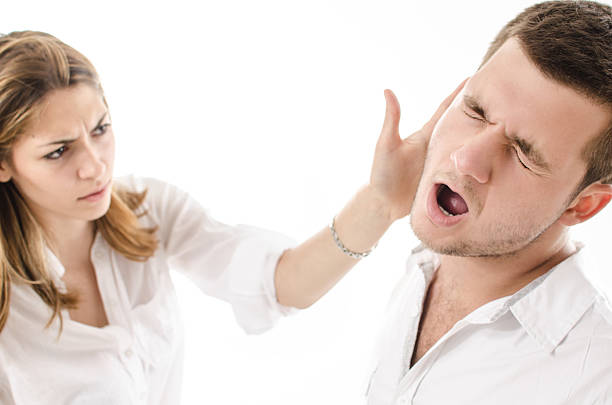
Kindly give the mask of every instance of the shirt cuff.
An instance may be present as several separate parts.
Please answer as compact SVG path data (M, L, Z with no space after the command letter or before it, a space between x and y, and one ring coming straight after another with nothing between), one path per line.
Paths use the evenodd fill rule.
M273 327L280 317L288 315L297 311L298 309L281 305L277 300L274 278L276 267L279 259L286 250L297 245L294 240L278 233L250 226L241 225L237 228L247 235L241 242L241 248L236 250L235 254L231 261L229 270L233 312L238 323L245 332L251 334L257 334L262 333Z

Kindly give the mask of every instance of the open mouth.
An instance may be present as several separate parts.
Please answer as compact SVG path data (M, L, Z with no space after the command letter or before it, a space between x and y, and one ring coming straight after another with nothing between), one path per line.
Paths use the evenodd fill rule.
M452 190L445 184L440 184L437 191L436 199L438 206L444 215L452 217L460 215L465 214L469 211L467 204L463 198L457 193Z
M467 204L463 197L458 193L454 191L448 186L442 183L434 183L431 188L427 200L426 208L427 216L433 224L439 227L453 227L469 217L469 209Z

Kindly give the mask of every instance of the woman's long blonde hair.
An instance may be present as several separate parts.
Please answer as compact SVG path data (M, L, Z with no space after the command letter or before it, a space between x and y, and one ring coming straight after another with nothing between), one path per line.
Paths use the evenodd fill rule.
M103 93L97 73L88 59L78 52L49 34L39 32L23 31L0 36L0 164L10 164L12 147L36 114L41 101L50 91L84 83L98 89L103 98ZM47 325L48 327L57 316L62 324L61 312L62 308L74 308L77 303L76 295L60 292L54 283L46 262L46 247L48 243L44 232L12 181L0 183L0 333L6 324L10 307L11 283L28 283L53 312ZM115 188L112 192L110 207L104 216L95 221L96 228L112 248L131 260L144 261L154 254L157 247L156 228L142 228L135 212L144 200L146 192L136 193Z

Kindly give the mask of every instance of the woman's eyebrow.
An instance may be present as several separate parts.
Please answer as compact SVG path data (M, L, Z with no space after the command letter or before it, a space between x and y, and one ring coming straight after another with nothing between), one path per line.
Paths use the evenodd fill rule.
M69 144L74 142L79 138L74 138L72 139L63 139L50 142L39 146L40 147L45 147L53 145L62 144Z
M71 138L69 139L62 139L53 141L39 146L40 147L45 147L53 145L64 144L69 144L74 142L79 138ZM105 111L94 127L95 128L96 128L102 124L108 113L108 111Z

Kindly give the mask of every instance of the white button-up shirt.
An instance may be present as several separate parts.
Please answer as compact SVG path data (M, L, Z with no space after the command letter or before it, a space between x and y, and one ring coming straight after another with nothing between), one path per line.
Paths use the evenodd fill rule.
M156 180L127 177L119 182L138 192L148 187L148 193L142 208L149 213L139 219L145 227L157 225L160 243L155 255L144 263L131 261L114 251L98 233L90 252L109 325L99 328L72 321L67 310L61 311L64 320L63 331L59 335L59 320L45 328L52 311L29 286L16 284L11 285L10 313L4 329L0 334L0 405L70 404L75 405L146 405L179 404L183 349L182 326L178 312L177 301L169 273L170 268L178 270L188 277L205 293L227 301L232 305L237 321L247 332L258 333L270 328L278 317L291 311L277 303L273 279L277 260L285 249L293 245L293 241L274 233L246 226L231 227L213 220L200 205L183 192L172 186ZM66 290L62 278L65 269L49 249L47 253L49 267L60 290Z
M389 305L389 317L383 331L368 388L368 405L411 404L419 405L458 404L475 405L612 404L612 313L606 299L592 285L583 274L585 255L584 248L515 294L487 303L459 321L410 369L410 365L427 288L439 264L439 257L420 246L409 259L407 272L395 289Z

